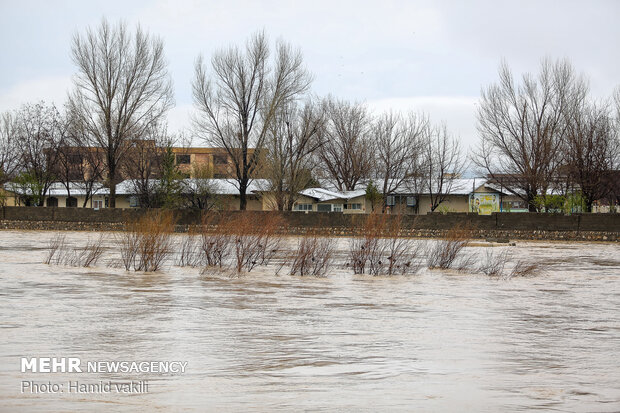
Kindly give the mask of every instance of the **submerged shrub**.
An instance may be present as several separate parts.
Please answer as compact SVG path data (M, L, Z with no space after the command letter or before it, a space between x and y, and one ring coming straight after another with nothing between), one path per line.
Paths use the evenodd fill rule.
M363 227L362 234L354 237L350 240L349 247L349 258L354 274L363 274L367 272L372 274L377 275L382 264L382 260L384 253L384 244L380 242L380 238L383 234L386 223L385 215L373 214L367 216Z
M497 253L491 249L488 249L485 254L484 260L480 263L479 271L483 273L488 276L497 277L501 277L507 261L509 257L509 250L504 250L503 252Z
M315 276L324 276L330 267L332 260L335 242L334 238L319 236L318 234L304 235L298 242L297 248L291 265L290 274L304 276L308 275Z
M351 239L349 246L349 262L355 274L362 274L367 273L373 275L415 274L420 268L418 258L421 250L418 243L412 240L401 237L402 221L400 216L395 217L386 215L372 214L366 217L362 234Z
M542 263L538 262L529 262L525 260L518 260L515 264L512 270L509 274L507 278L532 276L542 271L544 267Z
M51 264L53 260L58 264L60 260L65 243L65 235L60 233L56 233L48 242L46 248L48 252L44 260L44 264Z
M430 247L428 254L428 258L427 262L428 268L433 268L448 269L452 267L463 252L463 249L469 244L469 240L472 236L472 232L470 228L466 226L457 225L457 226L449 230L444 238ZM463 268L471 265L470 261L466 263L461 262L459 267Z
M225 263L225 259L229 256L232 237L226 225L215 227L215 231L210 229L213 224L213 219L216 218L212 215L208 215L203 218L202 225L202 231L200 235L200 251L202 255L202 262L208 267L217 267L222 268Z
M238 274L243 271L250 272L256 265L267 265L270 261L279 251L281 246L282 238L280 234L280 230L285 224L281 217L275 215L267 214L258 222L252 214L244 213L240 213L233 219L229 221L227 226L228 231L231 235L232 251L235 268Z
M172 235L174 228L174 216L168 211L149 211L139 219L126 223L125 230L119 239L121 259L126 270L144 271L148 272L157 271L172 253L173 249L173 244Z
M179 252L175 261L175 265L183 267L189 266L191 267L195 267L200 265L202 260L200 258L200 250L198 241L198 237L192 230L186 235L184 235L180 243L180 248Z
M64 258L64 264L77 267L88 267L95 266L103 254L104 250L103 244L105 240L105 234L101 234L96 240L89 239L85 248L76 248L71 251L66 251Z
M65 235L57 234L48 242L48 253L44 262L47 264L53 263L57 265L61 264L78 267L90 267L96 265L103 254L104 250L103 246L105 239L105 235L101 234L96 240L88 240L86 247L82 248L69 248L65 241Z

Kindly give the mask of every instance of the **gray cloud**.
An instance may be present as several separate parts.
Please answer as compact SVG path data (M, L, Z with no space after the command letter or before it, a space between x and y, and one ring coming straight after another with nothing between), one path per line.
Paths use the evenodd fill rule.
M593 94L598 97L608 96L620 80L620 56L617 51L620 28L615 22L620 14L620 2L612 1L439 1L315 1L311 2L257 1L197 2L188 0L65 2L2 2L0 17L0 35L4 40L0 45L0 110L11 109L26 101L44 99L63 104L74 69L69 56L70 36L90 25L96 25L103 15L112 20L122 18L132 25L138 23L166 41L166 51L175 85L177 107L170 115L171 130L189 126L187 114L191 106L190 84L195 59L200 52L208 57L213 51L233 43L241 43L255 30L264 29L274 38L282 38L301 48L309 68L315 74L314 91L319 95L332 94L345 98L365 101L376 111L391 107L404 110L425 110L435 121L445 121L450 129L468 144L475 143L475 103L481 87L495 81L497 65L503 57L517 73L536 70L542 56L568 57L578 70L589 75Z

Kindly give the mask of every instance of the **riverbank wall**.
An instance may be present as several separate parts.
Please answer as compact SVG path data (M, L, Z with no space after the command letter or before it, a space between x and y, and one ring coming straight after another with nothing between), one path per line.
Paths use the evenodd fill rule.
M459 225L472 228L472 237L482 239L512 239L620 242L620 214L574 214L570 215L526 213L497 213L487 216L465 213L453 213L443 214L435 213L424 215L407 215L399 217L402 221L401 235L405 237L440 238L450 229ZM122 231L125 223L138 218L148 211L144 209L100 209L25 207L2 207L0 211L0 229L11 230L59 230L82 231ZM361 233L367 215L344 214L340 213L253 211L244 212L236 211L228 211L215 213L196 210L176 210L175 214L178 232L185 232L192 226L201 225L204 215L211 215L210 223L215 227L220 223L228 221L238 214L252 214L256 222L261 222L268 215L279 215L286 224L281 230L288 235L301 235L311 231L319 231L327 235L338 236L349 236ZM395 215L386 219L398 219Z

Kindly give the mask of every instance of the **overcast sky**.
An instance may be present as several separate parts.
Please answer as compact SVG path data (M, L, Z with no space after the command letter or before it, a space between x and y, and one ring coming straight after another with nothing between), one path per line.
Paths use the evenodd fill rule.
M195 58L201 53L209 57L213 51L232 44L241 44L256 30L265 29L271 39L282 38L302 50L308 67L314 74L313 92L319 95L333 94L338 97L365 102L376 112L388 109L425 111L436 122L443 122L469 146L477 142L475 111L480 88L497 80L497 66L503 57L517 74L527 71L536 71L542 57L569 58L577 70L589 76L592 94L598 98L609 96L620 81L620 23L620 1L546 1L542 0L524 1L359 1L318 0L306 1L242 1L154 0L56 1L0 0L0 111L15 109L22 103L43 100L63 105L75 70L69 54L72 35L98 24L103 16L113 22L123 18L131 27L139 23L151 33L163 37L175 89L176 108L168 115L171 131L189 127L188 113L192 106L190 86Z

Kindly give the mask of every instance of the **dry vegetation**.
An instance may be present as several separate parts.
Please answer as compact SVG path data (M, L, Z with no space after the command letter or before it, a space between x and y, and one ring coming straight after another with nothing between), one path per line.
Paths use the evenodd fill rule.
M187 235L182 238L179 251L175 260L175 265L182 267L195 267L200 266L202 262L200 252L200 246L199 242L200 236L191 228Z
M506 278L521 277L526 277L536 275L544 270L544 265L540 262L529 262L525 260L518 260L515 264L511 271Z
M47 248L48 252L44 261L47 264L65 265L77 267L88 267L95 266L103 254L105 238L103 233L95 240L88 239L86 247L82 248L71 247L67 245L65 234L58 233L48 243Z
M151 272L159 270L165 261L173 253L173 240L172 236L174 228L174 218L172 213L164 211L150 212L138 219L127 223L125 230L120 236L119 242L122 262L126 270L142 271Z
M350 241L348 266L352 268L355 274L387 275L402 274L413 274L418 271L420 250L419 244L412 240L400 237L402 222L399 217L391 217L386 215L370 214L366 219L362 235L354 237Z
M244 271L249 272L258 265L267 265L276 255L280 249L282 240L281 229L285 226L285 222L281 217L274 215L266 215L259 223L251 214L238 214L236 217L228 222L224 229L231 234L233 264L237 274Z
M85 248L75 248L71 250L66 250L63 261L65 265L68 265L78 267L90 267L95 266L103 254L104 250L105 235L101 234L96 240L91 240L89 239Z
M312 233L301 237L297 244L297 248L294 253L290 270L291 275L299 275L304 276L308 275L315 276L324 276L329 269L333 258L335 242L334 238L323 236L317 233Z
M484 259L480 264L479 271L483 273L488 276L495 277L501 277L506 264L510 256L509 250L505 250L502 252L497 253L490 248L486 251Z
M62 256L62 252L64 248L65 242L65 235L58 233L53 237L49 240L46 248L48 251L46 257L44 261L45 264L51 264L53 261L56 265L60 263L60 257Z
M468 244L472 236L472 229L466 226L458 225L448 231L444 239L434 244L428 251L427 266L432 269L435 268L444 269L455 268L458 270L463 271L472 266L474 260L472 256L468 258L463 257L464 249Z
M285 266L289 267L289 275L312 276L325 276L337 256L336 238L314 231L299 238L294 249L285 256L282 235L285 230L285 222L277 215L264 214L258 220L255 214L240 213L227 220L218 220L215 213L207 215L200 226L194 227L175 244L173 235L174 219L171 212L154 211L127 223L124 231L115 238L120 253L111 258L109 266L124 268L128 271L157 271L169 260L179 267L201 267L205 272L231 269L233 273L249 272L258 266L268 266L276 257L279 264L276 274ZM377 214L367 216L360 234L350 239L345 267L352 269L355 274L385 275L414 274L420 269L424 248L422 242L400 237L403 222L397 217ZM495 251L489 248L476 265L477 256L464 251L473 233L469 227L459 226L448 231L444 239L435 242L425 251L428 268L449 269L466 272L480 272L488 276L505 279L532 276L544 270L542 263L518 259L507 272L506 267L511 257L510 250ZM67 244L65 234L58 233L48 241L44 263L85 267L96 266L105 252L105 237L102 233L98 238L88 240L86 246L78 248Z

